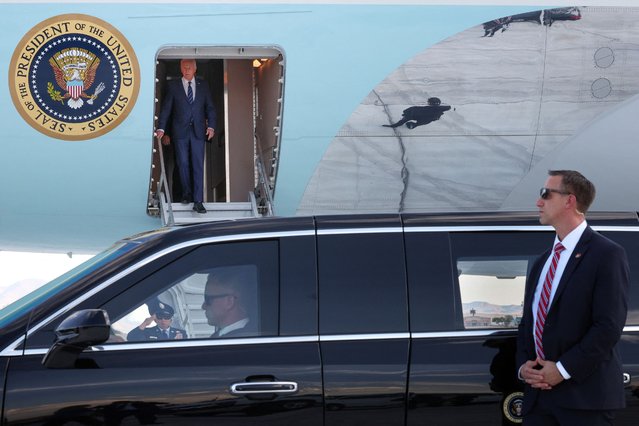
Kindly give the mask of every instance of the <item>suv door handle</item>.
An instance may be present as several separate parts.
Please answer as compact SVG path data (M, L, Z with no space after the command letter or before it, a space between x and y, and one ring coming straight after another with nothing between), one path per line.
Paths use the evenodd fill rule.
M270 394L274 393L281 394L289 394L297 392L298 388L298 384L296 382L284 381L274 381L272 382L245 382L232 384L230 387L230 392L235 395L266 394L264 393Z

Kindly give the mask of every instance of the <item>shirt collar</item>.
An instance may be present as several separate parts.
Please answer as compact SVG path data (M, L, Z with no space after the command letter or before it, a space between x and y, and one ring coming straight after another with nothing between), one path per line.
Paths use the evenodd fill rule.
M567 252L572 252L576 246L587 226L588 226L586 220L584 220L574 229L567 235L566 235L564 239L560 241L557 235L556 235L553 247L559 242L564 246Z
M229 325L225 327L220 330L219 335L220 337L232 331L245 327L249 320L248 318L245 318L241 320Z

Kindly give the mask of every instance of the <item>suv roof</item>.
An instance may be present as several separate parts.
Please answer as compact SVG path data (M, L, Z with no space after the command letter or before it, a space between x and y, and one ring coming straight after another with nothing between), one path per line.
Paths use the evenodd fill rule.
M167 227L126 238L125 241L142 243L154 240L162 241L162 245L169 245L197 239L243 234L280 233L315 230L316 226L325 229L329 228L342 229L358 227L365 228L396 226L402 223L405 227L424 226L540 226L537 212L462 212L460 213L416 213L394 214L356 214L313 216L275 217L229 220ZM589 212L586 217L590 225L601 226L639 226L639 219L636 212Z

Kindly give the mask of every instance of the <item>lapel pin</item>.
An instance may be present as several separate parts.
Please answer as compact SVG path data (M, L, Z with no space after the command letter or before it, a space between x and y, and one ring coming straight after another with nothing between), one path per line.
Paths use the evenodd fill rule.
M577 253L576 255L575 253L575 258L580 258L582 254L581 253Z

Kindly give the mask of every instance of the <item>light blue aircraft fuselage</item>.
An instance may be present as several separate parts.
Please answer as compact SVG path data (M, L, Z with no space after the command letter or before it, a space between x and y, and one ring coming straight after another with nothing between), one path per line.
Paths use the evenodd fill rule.
M619 189L634 181L639 83L639 13L628 13L626 8L573 7L560 1L559 9L537 6L440 5L427 1L410 4L253 2L247 3L198 2L186 4L140 2L74 3L0 2L2 37L1 69L6 70L0 106L3 134L0 174L0 250L96 252L122 237L163 225L150 203L157 187L154 132L165 80L177 77L180 53L195 57L203 74L220 85L212 85L218 104L218 148L225 168L218 193L211 182L209 201L229 201L234 170L254 168L228 156L240 144L233 113L235 100L243 100L253 112L268 96L280 106L272 125L274 136L269 161L274 213L280 215L362 212L534 209L535 193L549 168L578 168L597 183L600 196L595 207L602 210L635 209L639 194L632 188L621 197ZM281 69L278 95L262 94L259 81L248 91L250 99L233 94L234 61L272 59ZM91 57L90 41L55 41L74 36L102 39L120 71L105 75L106 59L97 64ZM105 86L117 88L115 101L107 101L107 89L97 90L103 74ZM82 111L104 101L105 109L90 116ZM260 118L258 113L242 127L252 130ZM214 177L217 168L211 166L207 174ZM41 68L32 68L40 56Z

